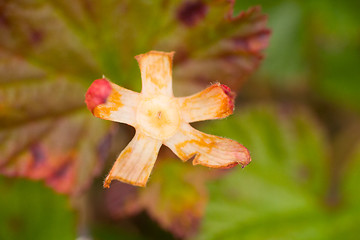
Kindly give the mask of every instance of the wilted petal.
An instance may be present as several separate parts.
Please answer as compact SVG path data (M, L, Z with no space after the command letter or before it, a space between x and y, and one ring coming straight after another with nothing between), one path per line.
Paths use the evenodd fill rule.
M115 179L128 183L139 186L145 186L153 167L157 157L160 148L162 144L161 141L151 138L137 131L133 139L128 145L121 153L115 163L109 174L106 178L104 183L104 187L109 187L111 181Z
M99 118L105 119L128 124L133 126L135 123L136 108L139 102L139 94L130 90L126 89L108 81L106 78L95 80L89 88L86 94L86 103L90 111L92 111L93 115Z
M148 95L163 94L161 95L173 96L172 87L172 63L174 52L167 53L165 52L151 51L144 54L138 55L135 57L139 64L140 69L141 73L142 83L142 89L141 93Z
M235 94L225 85L217 83L198 93L188 97L178 98L179 106L181 106L181 112L183 119L187 122L192 122L205 120L212 119L217 119L226 117L233 113L234 105L234 100Z
M245 166L250 163L251 159L248 151L245 147L233 140L215 136L203 133L193 128L188 123L183 123L183 124L177 133L171 138L163 143L167 146L180 158L185 161L195 155L193 162L194 165L200 164L205 166L217 168L229 168L239 164Z

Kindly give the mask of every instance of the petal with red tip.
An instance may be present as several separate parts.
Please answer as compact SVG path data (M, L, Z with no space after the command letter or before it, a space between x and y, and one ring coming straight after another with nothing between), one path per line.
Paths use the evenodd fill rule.
M172 63L174 52L169 53L156 51L151 51L144 54L138 55L135 57L138 62L140 69L141 73L142 85L142 89L141 93L145 95L154 95L158 94L170 96L173 96L172 87Z
M106 178L104 183L104 187L109 187L112 180L114 179L134 185L141 186L145 186L153 167L157 157L160 148L162 144L162 142L149 137L137 131L133 139L124 150L120 154L110 172Z
M188 97L178 98L179 106L181 106L181 112L183 119L187 122L193 122L211 119L217 119L227 117L233 113L234 106L234 102L235 94L231 92L230 88L224 85L217 83L198 93Z
M180 129L173 137L163 143L167 146L180 158L185 161L194 156L193 164L195 165L200 164L208 167L219 168L228 168L236 166L238 164L245 166L250 163L251 159L248 151L245 147L233 140L203 133L193 128L188 123L183 123Z
M103 78L101 79L95 80L89 88L85 96L85 101L89 110L91 110L94 116L104 119L128 124L134 126L136 119L136 109L140 100L139 94L130 90L121 87Z
M85 101L89 110L93 113L94 108L99 105L105 103L106 103L107 99L113 90L109 81L103 78L104 79L98 79L93 82L87 91L85 95Z

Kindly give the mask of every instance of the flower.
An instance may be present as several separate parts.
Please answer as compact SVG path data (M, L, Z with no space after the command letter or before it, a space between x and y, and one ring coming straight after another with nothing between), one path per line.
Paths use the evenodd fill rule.
M172 90L172 61L174 52L169 53L156 51L151 51L135 57L138 62L141 71L142 89L141 93L134 92L119 86L104 78L95 80L89 88L86 94L86 105L95 117L127 124L136 128L135 136L128 145L120 154L104 182L104 187L109 187L112 180L118 180L138 186L145 186L153 167L162 143L170 148L181 160L186 161L194 156L193 165L202 165L215 168L229 168L240 164L245 167L251 160L248 150L236 141L203 133L193 128L189 123L203 120L224 118L233 113L235 96L227 86L217 83L194 95L187 97L174 97Z

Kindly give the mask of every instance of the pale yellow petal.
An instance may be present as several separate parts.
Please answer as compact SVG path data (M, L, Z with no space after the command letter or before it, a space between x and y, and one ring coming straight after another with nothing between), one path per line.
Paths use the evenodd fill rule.
M233 140L203 133L193 128L188 123L183 123L180 130L171 138L163 143L167 146L180 158L185 161L194 156L193 165L200 164L208 167L219 168L229 168L239 164L244 166L250 163L251 159L248 151L245 147Z
M217 83L198 93L188 97L177 98L179 105L181 108L181 114L183 118L186 122L193 122L211 119L217 119L226 117L233 113L234 105L234 98L235 94L231 92L227 86Z
M141 73L142 85L142 89L141 93L145 95L157 95L159 94L169 96L173 96L172 85L172 62L174 51L169 53L156 51L151 51L144 54L138 55L135 57L138 62L140 69Z
M128 145L121 153L117 159L110 172L106 178L104 183L104 187L109 187L112 180L117 180L134 185L141 186L145 186L149 177L157 157L160 148L162 144L162 142L149 137L137 131L133 139Z
M117 122L125 123L134 126L136 123L136 113L137 107L140 101L140 94L124 88L117 85L105 79L100 79L95 81L89 88L88 92L86 94L86 102L89 108L96 117ZM105 88L106 90L102 90Z

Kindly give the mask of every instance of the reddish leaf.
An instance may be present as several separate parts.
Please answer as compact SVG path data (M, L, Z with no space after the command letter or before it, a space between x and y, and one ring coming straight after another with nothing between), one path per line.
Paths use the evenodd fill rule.
M119 218L123 218L134 215L140 212L143 208L143 207L140 201L139 194L139 189L135 186L117 181L115 181L110 188L106 190L105 201L105 205L109 214L113 218L117 219Z
M194 2L186 2L179 6L177 15L180 22L185 23L178 26L166 37L156 45L163 49L176 51L174 78L183 88L188 88L189 84L197 84L202 87L212 82L220 81L230 86L231 89L237 90L251 73L256 69L263 57L261 52L267 47L270 34L270 30L266 27L267 19L266 15L261 13L261 8L257 6L249 9L233 17L233 2L221 1L207 2L198 1ZM187 16L184 12L184 9L188 9Z
M255 68L261 58L261 50L266 46L269 33L265 26L266 18L258 8L251 9L237 17L232 17L232 4L227 1L202 1L170 2L159 4L153 2L123 1L87 1L51 0L47 1L2 1L0 5L0 173L10 176L19 176L34 179L44 179L48 185L60 192L75 193L83 189L100 169L101 162L106 156L106 149L109 144L109 123L93 118L89 112L85 110L84 95L91 82L104 74L117 84L129 87L139 87L139 70L133 56L152 49L177 51L176 55L174 80L179 83L174 91L183 92L182 87L188 91L196 91L188 83L199 82L206 85L211 81L229 82L230 87L238 86Z
M98 172L102 163L99 157L101 153L100 145L109 129L107 124L87 116L84 106L84 93L87 89L79 82L71 81L64 77L51 78L46 72L24 60L4 51L0 51L0 55L2 64L0 70L1 81L0 96L1 101L0 106L0 147L1 151L0 162L0 173L9 176L20 176L35 179L45 179L46 183L59 192L76 194L88 184L92 176ZM6 71L7 67L14 69L10 74Z
M117 183L108 190L106 195L108 210L110 214L113 218L121 218L136 214L143 209L165 229L171 232L179 238L188 237L194 234L197 230L203 216L207 200L207 191L205 186L205 182L222 171L210 173L207 169L201 168L194 168L193 166L174 159L167 159L160 162L155 166L156 170L152 176L152 180L148 184L147 188L140 189L121 183Z
M207 5L202 1L186 1L178 8L177 15L177 19L185 25L189 27L195 26L196 25L206 16L208 9Z
M101 153L100 144L109 128L96 119L89 118L84 112L81 96L83 92L79 85L60 80L56 81L24 85L28 87L8 87L0 90L0 94L4 108L15 109L19 111L0 111L2 116L1 121L0 136L1 140L0 173L10 176L23 176L35 179L45 179L48 185L63 193L76 193L86 185L92 175L95 174L101 164L98 157ZM42 95L48 100L41 104L37 97L41 99ZM20 100L11 102L11 98ZM62 99L65 94L66 100ZM45 96L52 96L51 98Z
M34 179L44 179L47 185L62 193L75 194L86 187L93 175L99 172L104 156L101 144L109 130L109 124L90 117L84 109L84 95L87 86L80 81L78 76L89 76L98 68L94 59L91 54L49 4L14 2L7 1L0 4L0 32L0 147L1 151L0 162L0 173L9 176L19 176Z
M158 171L164 171L159 174L154 174L151 185L146 189L141 192L141 199L143 205L152 218L159 222L162 227L169 230L176 236L180 238L188 237L194 234L197 230L204 214L205 208L207 201L207 191L205 186L207 170L202 168L195 168L189 164L185 164L177 160L172 162L163 162Z

